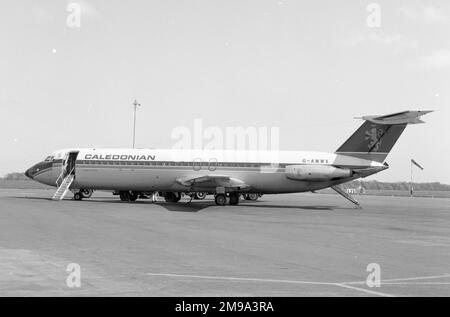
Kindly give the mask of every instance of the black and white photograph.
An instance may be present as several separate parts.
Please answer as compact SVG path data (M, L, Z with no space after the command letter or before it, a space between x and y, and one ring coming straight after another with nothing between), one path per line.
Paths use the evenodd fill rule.
M449 297L450 287L450 2L445 0L352 0L348 1L258 0L41 0L1 0L0 5L0 164L0 297L138 297L171 299L160 304L168 312L193 312L203 315L219 312L281 312L280 298L328 297Z

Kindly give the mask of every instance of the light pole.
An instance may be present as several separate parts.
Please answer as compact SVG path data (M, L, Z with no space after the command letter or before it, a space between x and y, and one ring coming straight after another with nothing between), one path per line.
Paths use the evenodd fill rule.
M137 101L136 99L133 103L134 109L134 116L133 133L133 150L135 147L135 137L136 121L136 117L137 107L140 106L141 106Z
M413 165L412 160L411 158L410 167L410 197L413 197Z

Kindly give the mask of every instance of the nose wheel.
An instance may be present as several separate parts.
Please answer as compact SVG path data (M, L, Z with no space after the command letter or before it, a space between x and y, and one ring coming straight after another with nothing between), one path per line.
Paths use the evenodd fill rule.
M80 190L80 192L81 193L83 198L90 198L92 196L93 192L93 190L87 189L84 189Z
M86 199L91 197L93 193L93 190L91 189L80 189L80 190L74 193L74 195L73 199L79 201L80 201L86 198Z
M78 192L77 191L74 195L74 200L79 201L80 201L84 198L83 197L82 193Z

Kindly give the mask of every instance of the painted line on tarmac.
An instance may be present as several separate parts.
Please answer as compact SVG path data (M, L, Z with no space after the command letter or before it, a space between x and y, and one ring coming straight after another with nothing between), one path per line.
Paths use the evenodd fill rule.
M386 282L405 281L419 280L434 279L445 278L450 277L450 274L446 273L441 275L425 276L413 277L403 278L399 278L382 280L382 282Z
M363 292L374 295L386 297L395 297L395 295L374 291L373 291L366 289L345 284L346 283L337 283L333 285L336 285L345 288L351 289Z
M175 277L185 278L208 279L222 280L239 281L265 282L279 283L300 284L307 284L328 285L334 285L337 283L321 282L307 281L289 280L273 279L251 278L232 277L214 276L192 275L181 274L163 273L146 273L146 275L152 276Z
M146 275L151 276L171 277L180 278L203 279L218 280L252 282L274 283L289 284L317 285L335 286L350 289L369 294L374 295L388 297L392 297L395 296L390 294L374 291L368 290L363 288L347 285L344 283L322 282L310 281L293 280L273 279L251 278L232 277L216 276L192 275L183 274L163 273L146 273Z
M400 278L387 279L381 280L380 284L400 284L403 282L413 281L424 280L433 279L450 278L450 274L446 273L446 274L439 275L425 276L414 277ZM366 281L354 281L350 282L345 282L341 284L352 285L357 285L366 284ZM424 283L416 282L411 282L413 283L409 283L409 285L418 284L422 284ZM441 283L445 284L448 282L435 282L437 283ZM427 283L435 283L433 282L424 282Z
M383 285L450 285L450 282L384 282Z

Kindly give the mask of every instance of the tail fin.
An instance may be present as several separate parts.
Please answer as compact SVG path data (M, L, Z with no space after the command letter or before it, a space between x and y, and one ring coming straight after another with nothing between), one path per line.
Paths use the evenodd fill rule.
M405 111L397 113L381 116L364 116L360 118L366 121L360 127L335 153L339 154L356 157L379 162L383 162L402 133L408 124L424 123L420 120L420 116L424 115L433 111Z

